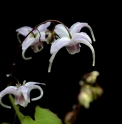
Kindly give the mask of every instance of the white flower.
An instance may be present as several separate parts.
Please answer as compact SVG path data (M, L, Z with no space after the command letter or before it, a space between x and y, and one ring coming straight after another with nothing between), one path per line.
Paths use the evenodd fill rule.
M90 30L93 40L94 42L95 40L95 39L92 29L87 23L82 23L78 22L74 24L70 27L70 29L67 28L67 31L66 29L62 24L58 24L56 25L54 30L56 34L60 37L59 39L55 40L56 41L52 43L50 52L52 55L49 61L50 62L48 70L49 73L51 71L51 67L56 54L57 54L57 53L62 47L66 47L67 51L71 54L79 53L80 51L80 43L82 43L86 45L91 49L93 58L93 67L95 64L95 53L94 49L91 44L92 44L92 42L90 38L86 33L82 32L80 32L81 28L86 27ZM69 34L68 32L69 30Z
M48 22L46 23L41 25L37 27L38 28L32 31L33 28L26 26L20 28L16 30L18 32L17 36L21 34L21 35L26 36L28 37L23 41L22 46L22 57L26 60L28 60L32 58L33 57L29 57L27 58L24 56L25 52L30 45L32 49L33 49L34 53L40 52L43 48L43 42L41 42L46 40L45 35L46 30L47 32L47 28L50 24L50 22ZM31 31L33 32L29 34L29 35L27 34ZM18 37L19 42L21 42L19 39Z
M37 85L34 84L40 84L45 85L44 83L32 82L27 82L26 84L24 80L23 85L20 85L20 84L16 86L9 86L2 91L0 93L0 103L2 106L10 109L11 107L2 103L2 99L5 95L10 94L14 95L15 97L15 105L20 105L24 107L25 107L29 104L27 103L30 103L30 93L31 90L36 89L40 90L40 94L41 92L40 96L36 97L37 98L32 98L31 100L34 101L40 99L43 95L43 91L41 87Z

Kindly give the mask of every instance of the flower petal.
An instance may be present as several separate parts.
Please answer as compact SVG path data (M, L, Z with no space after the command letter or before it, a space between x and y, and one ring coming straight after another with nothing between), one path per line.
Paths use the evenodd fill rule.
M22 27L16 30L16 32L17 32L22 35L25 36L32 30L32 28L28 26L23 26L25 27Z
M22 104L18 103L19 104L25 107L30 101L30 99L27 94L29 90L29 87L28 87L24 85L25 86L21 86L17 89L20 91L21 91L22 95L21 96L21 100L20 98L18 99L22 102L20 103ZM22 97L23 95L23 99ZM16 102L17 102L17 101L16 100ZM19 101L18 100L18 102L19 102Z
M17 38L19 42L20 44L21 42L21 41L19 37L20 33L17 33Z
M68 45L69 43L70 45L71 39L67 38L68 37L63 37L63 38L56 40L54 40L56 41L52 43L50 52L52 55L49 61L50 62L48 68L48 72L51 72L51 69L53 61L58 51L63 47Z
M35 98L30 99L33 101L38 100L43 96L43 91L41 87L36 85L32 85L34 86L29 87L28 93L27 94L29 98L30 96L30 91L34 89L39 89L41 94L39 94L41 95Z
M31 49L32 48L34 53L40 52L43 48L43 44L42 41L36 41L38 42L33 42L35 43L31 45Z
M29 60L33 58L31 57L27 57L29 58L25 57L25 51L27 50L23 50L22 52L22 56L24 60Z
M41 34L41 41L45 41L46 40L45 37L45 32L43 31L39 34Z
M53 54L53 53L58 51L63 47L67 46L71 41L72 40L67 37L63 37L63 38L55 40L55 42L53 42L51 46L50 53Z
M92 44L91 38L84 32L79 32L81 33L76 33L78 38L82 38L81 39L83 38L87 40L88 42Z
M55 27L54 32L55 30L55 32L60 38L65 37L69 37L68 31L66 29L62 24L57 24Z
M96 41L92 28L86 23L83 24L85 28L86 26L90 31L93 41Z
M80 44L78 43L79 44L74 44L66 47L67 51L71 54L73 55L73 54L81 52L80 51Z
M31 86L36 84L40 84L45 85L45 83L33 82L28 82L23 86Z
M71 26L69 30L72 36L76 33L79 33L81 29L82 28L83 28L85 23L75 22L77 23L75 23Z
M51 22L46 22L48 23L42 24L38 27L37 27L40 32L45 31L46 31L47 27L50 26Z
M51 70L53 61L57 53L58 52L54 52L51 57L49 61L48 71L50 74Z
M22 46L22 50L26 50L29 46L35 42L35 38L31 37L33 38L28 37L23 41Z
M76 43L82 43L86 45L91 49L93 58L93 62L92 65L95 66L95 52L93 47L85 38L81 37L79 37L79 33L76 33L73 38L73 41Z
M11 107L2 103L2 97L3 97L8 94L13 94L14 96L18 96L18 98L21 94L21 92L17 91L17 88L13 86L10 86L8 87L2 91L0 93L0 103L3 107L8 108L10 109Z
M90 31L93 39L93 41L95 41L95 37L92 29L88 24L89 23L82 23L78 22L74 24L73 24L70 29L69 29L72 36L76 33L79 33L80 31L83 27L87 27Z
M30 98L28 101L27 93L23 93L25 92L21 93L21 96L17 97L19 96L15 96L15 105L20 105L24 107L26 107L30 101Z
M25 53L28 47L32 45L35 41L35 38L29 38L25 39L25 40L22 44L22 51L23 49L22 54L23 59L27 60L32 59L32 57L28 57L28 58L25 57Z

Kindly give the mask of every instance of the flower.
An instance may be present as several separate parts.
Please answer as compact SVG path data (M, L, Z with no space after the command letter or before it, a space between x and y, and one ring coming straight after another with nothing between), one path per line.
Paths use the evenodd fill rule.
M93 102L94 98L93 100L93 94L91 90L91 86L90 85L86 85L82 88L81 89L81 90L78 96L78 100L81 105L88 109L90 107L90 103Z
M18 84L15 86L9 86L2 91L0 93L0 103L2 106L10 109L11 107L2 103L2 99L5 95L10 94L14 95L15 97L15 105L20 105L24 107L26 107L30 101L30 91L34 89L39 89L41 94L41 95L35 98L33 98L31 99L32 101L39 100L43 95L43 91L41 87L37 85L34 84L40 84L45 85L44 83L32 82L27 82L26 84L24 80L23 85L19 84Z
M98 75L99 77L99 72L97 71L93 71L88 75L90 76L86 77L86 82L92 84L94 84L96 82L97 78Z
M47 28L50 24L50 22L48 22L46 23L41 25L37 27L38 28L32 31L32 28L28 26L25 26L20 28L16 30L18 32L17 36L21 34L21 35L26 36L28 37L23 41L22 46L22 57L26 60L32 59L32 57L29 57L27 58L24 56L25 52L30 45L32 49L33 49L34 53L40 52L43 48L43 43L41 42L46 40L45 35L46 30L47 32ZM29 34L29 35L27 34L31 31L33 32ZM18 37L18 39L20 43L20 39Z
M46 41L44 41L48 44L52 44L53 41L54 43L56 36L56 35L54 31L51 31L47 29L46 33L45 31L45 35Z
M93 40L94 42L95 40L95 39L92 29L87 23L82 23L78 22L74 24L68 29L68 27L66 31L66 29L62 24L58 24L56 25L54 30L56 34L60 37L59 39L55 40L56 41L52 43L51 47L50 52L52 55L49 61L50 63L48 68L48 72L52 71L51 70L52 63L54 59L54 58L57 53L62 47L66 47L66 48L69 53L69 54L73 54L81 52L80 51L80 43L82 43L86 45L91 49L93 58L93 67L95 64L95 53L94 49L91 44L92 44L92 42L89 36L84 32L80 32L81 28L86 27L90 30Z

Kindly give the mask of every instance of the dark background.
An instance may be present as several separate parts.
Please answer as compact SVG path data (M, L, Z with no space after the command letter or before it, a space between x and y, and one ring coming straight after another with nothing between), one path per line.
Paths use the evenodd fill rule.
M4 3L0 13L1 15L1 48L0 50L1 54L1 58L0 63L1 73L0 90L4 89L10 81L13 81L13 85L17 84L13 78L7 78L5 75L10 72L12 64L18 43L16 36L16 29L24 26L28 26L33 27L42 22L49 19L53 19L58 20L62 22L69 27L73 24L77 22L87 22L92 28L96 38L96 42L92 44L96 53L96 66L92 68L92 55L90 50L86 45L82 45L80 53L73 55L68 54L68 53L64 47L59 51L54 60L51 73L46 72L48 69L49 59L51 55L50 52L50 45L44 44L44 49L40 53L34 54L30 48L26 53L26 56L31 56L34 58L28 61L24 60L21 56L21 47L16 60L16 65L13 72L17 79L21 82L24 80L29 81L33 81L42 82L46 83L46 86L42 86L44 93L43 98L37 101L29 103L25 109L20 106L20 110L26 115L30 115L32 118L33 116L36 104L44 108L49 108L53 112L57 114L62 120L67 112L72 110L72 105L77 103L77 97L80 88L78 83L80 80L82 75L91 71L96 70L100 72L100 76L98 78L98 84L103 88L104 92L103 96L93 103L92 102L91 106L89 110L82 109L79 116L79 124L83 122L88 123L109 122L115 120L115 114L114 110L118 108L119 111L119 104L116 108L113 103L113 102L117 101L115 94L116 85L115 84L114 77L116 73L114 70L114 63L116 56L113 50L116 46L113 39L113 33L114 23L112 22L116 15L112 10L112 4L103 3L97 2L99 3L90 3L86 1L73 1L73 3L67 3L59 1L55 2L50 1L40 2L35 1L26 3L17 1L17 2ZM0 110L1 114L0 118L0 122L8 122L13 123L14 115L14 109L9 110L0 106ZM35 97L39 92L34 89L31 93L31 97ZM3 100L7 105L11 105L8 99L7 95ZM91 37L89 30L85 28L81 30L87 32Z

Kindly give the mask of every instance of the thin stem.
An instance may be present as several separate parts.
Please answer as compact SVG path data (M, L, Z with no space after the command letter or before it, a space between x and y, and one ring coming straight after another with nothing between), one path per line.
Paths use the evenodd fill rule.
M29 34L33 32L36 28L42 24L46 23L47 22L57 22L63 25L66 29L68 33L70 38L72 38L72 37L67 27L61 22L57 20L47 20L37 25L28 33L23 41L26 39Z
M12 66L10 73L12 74L14 67L16 64L15 64L17 56L19 51L20 46L20 44L17 48L14 58Z
M35 34L32 32L36 29L39 33L40 35L41 37L41 35L38 29L37 28L38 26L47 22L57 22L63 25L66 29L68 33L70 38L72 38L70 33L67 27L61 22L57 20L47 20L43 22L34 27L26 36L24 40L21 42L20 38L19 37L19 32L17 35L17 39L19 40L20 44L21 45L18 45L14 58L10 72L10 74L12 74L15 66L16 65L16 61L19 50L19 48L20 48L23 41L25 40L30 33ZM15 117L13 123L14 124L16 119L16 114L15 112ZM16 111L17 111L15 105L12 103L15 110ZM18 80L13 76L17 81L18 83ZM18 115L19 121L20 119ZM11 101L11 96L10 99Z
M18 80L12 75L14 68L14 66L17 64L15 64L17 56L19 51L20 45L18 45L14 58L10 72L9 76L7 77L12 76L13 76L18 83ZM15 111L15 115L14 119L13 124L15 124L16 118L16 113ZM12 104L15 110L16 110L14 105ZM10 97L10 100L12 103L11 99ZM11 84L12 84L12 83L11 82Z
M72 38L72 37L67 27L61 22L57 20L47 20L43 22L34 27L35 28L39 27L38 26L47 22L57 22L63 25L66 29L68 33L70 38ZM33 28L32 32L34 30Z
M71 124L75 124L76 120L81 108L81 105L78 103L75 110L73 110L74 114L73 115Z

